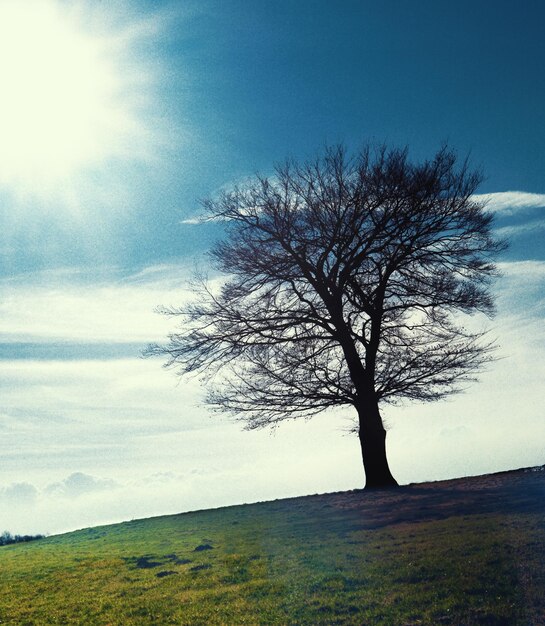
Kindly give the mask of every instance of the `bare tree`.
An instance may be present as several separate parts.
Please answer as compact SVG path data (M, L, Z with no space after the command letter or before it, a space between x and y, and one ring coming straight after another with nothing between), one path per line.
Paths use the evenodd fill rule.
M469 332L460 323L460 315L481 312L492 316L494 305L489 286L496 273L493 258L505 245L490 234L492 217L473 196L482 178L445 147L431 160L418 164L410 163L406 150L368 147L352 158L340 147L326 149L324 156L302 166L291 161L277 168L273 178L256 177L252 182L204 202L208 218L225 220L227 237L210 252L217 268L228 275L219 290L213 290L202 280L195 301L188 306L164 312L184 317L180 332L171 335L168 345L150 347L150 353L168 355L167 366L177 366L180 373L203 373L209 390L208 401L216 408L243 417L248 429L273 425L287 418L310 417L333 406L352 405L356 411L367 488L397 485L388 466L385 443L386 433L378 405L402 400L435 401L459 389L491 356L491 345L480 332Z

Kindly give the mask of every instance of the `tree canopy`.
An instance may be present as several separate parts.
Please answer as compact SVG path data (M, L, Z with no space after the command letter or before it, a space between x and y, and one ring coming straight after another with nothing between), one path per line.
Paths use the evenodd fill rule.
M482 332L469 331L461 324L461 314L480 312L490 316L495 308L489 285L496 274L494 259L505 245L493 237L491 216L474 196L482 177L445 146L431 160L412 164L406 149L366 148L352 157L341 147L335 147L310 163L285 162L271 177L256 176L253 180L204 202L207 219L223 220L228 234L210 251L214 266L226 275L218 290L201 280L196 287L196 299L185 307L164 312L184 318L180 330L170 336L168 345L152 347L151 352L167 355L167 366L178 367L180 372L205 375L209 402L216 408L242 417L249 429L273 425L287 418L309 417L333 406L350 405L355 407L368 487L396 484L388 469L385 453L385 433L378 404L405 400L434 401L454 392L491 358L491 345Z

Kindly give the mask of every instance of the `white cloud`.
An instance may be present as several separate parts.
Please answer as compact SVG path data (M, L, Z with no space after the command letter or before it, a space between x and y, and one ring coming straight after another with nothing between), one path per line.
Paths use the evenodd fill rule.
M505 192L499 192L484 194L478 194L473 196L474 200L486 203L486 209L508 216L528 209L545 207L545 194L540 194L517 191L507 191Z
M75 490L66 487L75 481L61 469L73 463L84 464L85 460L68 458L65 450L60 451L61 458L56 468L50 468L50 451L43 450L41 468L29 469L33 462L31 457L27 474L33 475L30 486L36 497L27 501L20 500L17 507L9 506L0 487L0 528L16 533L52 533L129 519L314 493L347 489L361 486L362 472L358 454L357 440L342 436L328 420L317 420L312 423L288 424L274 435L267 432L241 432L238 426L219 420L211 421L199 430L131 438L129 454L122 450L115 463L101 465L100 474L109 478L96 478L92 474L79 481ZM99 450L94 461L94 472L98 472L101 458L106 451ZM42 482L52 473L59 475L52 488L50 481ZM179 422L183 425L183 415L178 415Z
M96 343L102 342L121 343L144 343L163 340L172 324L172 320L167 320L155 311L159 305L173 302L178 305L190 296L184 283L187 278L187 266L166 265L156 267L125 278L119 277L94 282L87 280L77 272L73 274L64 271L6 279L0 282L0 289L3 295L0 304L0 339L4 342L66 341Z
M98 479L90 475L79 472L75 472L60 482L52 483L45 488L45 493L58 495L67 498L77 498L83 495L99 491L110 490L118 486L115 482L109 479Z
M4 501L9 506L14 506L18 507L31 505L35 502L38 492L35 486L26 482L14 483L0 489L0 502Z
M499 263L498 267L503 275L498 284L498 308L501 315L498 321L502 322L507 331L509 327L517 330L517 323L510 321L514 318L521 320L527 320L533 318L540 323L545 312L545 261L533 261L505 262ZM523 325L519 324L519 328Z
M476 194L472 197L475 201L485 203L487 209L501 214L507 216L529 209L545 207L545 194L541 194L519 191L507 191L505 192L496 192L484 194ZM212 221L217 221L217 218L211 219L203 214L198 214L180 221L181 224L193 225L197 225ZM227 186L225 190L230 190Z
M526 287L530 286L531 283L545 279L545 261L533 260L525 260L521 261L512 261L500 262L498 266L504 277L520 280L521 278L526 279ZM511 285L509 286L515 288L517 285Z
M498 361L490 365L480 377L480 381L468 387L467 391L446 401L427 405L410 405L388 410L387 414L393 425L389 435L392 466L405 481L420 481L424 477L437 479L545 464L545 424L543 417L541 396L545 377L545 325L543 321L545 310L545 261L501 262L502 279L497 284L498 314L491 324L491 332L498 342Z
M537 231L541 231L545 229L545 220L540 220L527 223L496 228L494 232L499 237L506 238L513 237L529 233L534 233Z
M211 416L201 404L203 391L195 379L179 380L170 372L163 370L158 359L120 358L75 360L2 360L0 423L0 456L3 465L0 480L0 528L16 533L52 532L133 518L309 493L356 488L364 484L358 440L342 432L352 415L350 411L324 415L307 422L287 422L272 435L267 431L242 432L240 424L218 416ZM481 381L447 402L390 408L385 413L389 425L388 446L393 472L401 482L423 481L545 463L545 427L542 414L542 390L545 377L545 338L544 311L545 261L502 262L503 277L498 283L498 316L492 323L503 359L490 366ZM64 290L77 295L82 306L95 307L103 338L116 336L107 318L113 305L123 307L127 326L123 338L166 333L167 327L155 328L153 319L163 322L161 316L148 317L138 307L183 298L184 290L173 297L178 267L156 266L124 279L105 280L99 285L66 274L61 282L54 276L43 282L43 290L56 293L57 303L66 302ZM80 336L76 318L69 323L61 310L50 321L56 333ZM19 303L35 306L33 289L40 289L40 282L26 281L27 291L17 279ZM30 310L26 319L31 329L48 318ZM1 323L15 325L16 307ZM31 330L43 340L51 335ZM85 315L81 323L93 323ZM175 319L165 325L172 329Z

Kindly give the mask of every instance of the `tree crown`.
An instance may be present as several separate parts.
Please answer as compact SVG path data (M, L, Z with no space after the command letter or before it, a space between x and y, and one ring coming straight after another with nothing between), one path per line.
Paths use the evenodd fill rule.
M277 167L274 178L261 177L203 203L209 219L224 219L228 235L210 251L215 266L228 276L218 293L201 283L197 300L184 308L164 311L185 317L181 332L171 335L169 345L150 349L168 356L167 366L178 366L181 372L206 373L211 389L208 399L215 407L242 415L251 428L299 415L309 416L334 405L354 404L364 395L371 395L378 401L435 400L455 391L490 357L491 344L483 339L484 333L467 331L460 323L459 314L494 313L494 304L489 285L497 273L493 260L505 243L495 240L491 231L492 217L473 196L482 178L445 146L430 160L416 165L409 161L407 150L366 148L351 158L339 147L326 149L324 156L304 165L289 162Z

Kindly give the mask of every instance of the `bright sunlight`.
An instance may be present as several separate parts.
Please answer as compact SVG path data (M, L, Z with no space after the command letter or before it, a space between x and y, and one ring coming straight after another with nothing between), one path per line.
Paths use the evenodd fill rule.
M145 149L146 126L140 118L148 79L145 69L138 66L132 49L146 33L141 23L121 26L105 19L106 6L80 2L64 3L59 0L0 0L0 185L18 195L45 198L69 187L82 172L106 165L116 159L133 158ZM103 14L96 13L98 5Z

